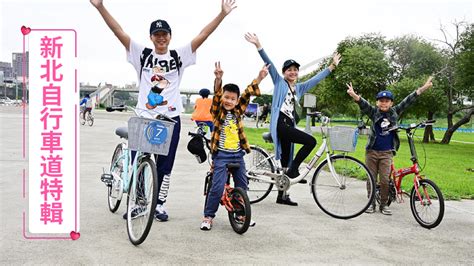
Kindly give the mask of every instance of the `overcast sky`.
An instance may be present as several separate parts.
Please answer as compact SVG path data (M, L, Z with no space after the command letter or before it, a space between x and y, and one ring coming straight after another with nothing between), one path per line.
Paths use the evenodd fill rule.
M410 34L415 34L428 39L441 39L439 28L441 23L447 25L454 21L464 20L472 23L474 9L472 1L462 0L429 0L347 1L337 0L327 1L305 0L236 0L237 8L228 16L211 36L197 51L197 64L187 68L180 88L195 89L212 86L214 61L220 60L224 73L224 83L231 82L244 87L255 77L263 64L254 46L244 40L244 32L253 32L257 33L263 46L279 70L284 60L291 58L304 65L316 59L333 53L338 43L349 35L355 37L365 33L377 32L389 38ZM74 28L78 34L79 81L94 84L105 82L121 85L137 81L133 67L126 60L125 49L108 28L96 9L86 0L50 0L46 1L0 0L0 61L11 62L11 53L22 51L22 36L20 30L22 25L34 28ZM168 20L173 32L170 48L184 45L192 40L220 11L221 0L105 0L104 4L126 32L136 41L151 46L149 38L149 23L159 18ZM261 86L265 92L269 93L273 86L269 77Z

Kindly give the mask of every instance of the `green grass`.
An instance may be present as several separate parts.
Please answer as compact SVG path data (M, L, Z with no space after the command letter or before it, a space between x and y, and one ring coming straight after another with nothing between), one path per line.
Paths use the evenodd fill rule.
M438 185L446 199L474 199L474 144L468 144L452 142L448 145L443 145L438 143L422 144L421 141L423 134L423 130L418 130L416 136L420 137L420 139L416 139L415 143L420 164L424 168L421 174L434 181ZM400 131L401 144L400 149L394 159L396 168L407 167L411 166L410 153L405 133ZM264 142L261 136L263 132L267 132L268 129L245 128L245 132L250 143L256 145L263 147L267 150L273 151L273 144L269 144ZM357 144L356 151L350 154L362 161L365 161L365 146L367 142L367 136L360 136ZM455 140L474 142L474 134L470 133L455 133L452 139ZM404 177L402 184L403 189L409 193L413 184L413 176L409 175ZM435 138L440 141L444 132L435 132ZM317 148L321 141L321 133L313 134L318 142ZM313 156L317 149L315 148L307 161ZM300 146L298 144L295 149L298 150ZM425 162L425 154L426 156L426 165Z
M452 136L451 140L457 141L470 142L474 143L474 133L456 132ZM434 130L435 138L437 142L441 141L444 135L445 131L440 131ZM332 127L333 126L340 125L345 126L349 126L356 127L356 125L355 124L347 123L337 123L331 122ZM423 136L424 129L419 129L417 130L417 134L421 139ZM298 127L305 128L305 122L298 123ZM437 123L435 127L438 127ZM315 125L319 125L318 123Z

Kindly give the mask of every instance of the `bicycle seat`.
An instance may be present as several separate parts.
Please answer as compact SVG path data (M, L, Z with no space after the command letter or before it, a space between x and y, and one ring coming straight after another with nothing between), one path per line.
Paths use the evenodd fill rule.
M116 129L115 134L122 138L127 139L128 139L128 128L126 127L120 127Z
M227 166L226 167L229 169L236 169L240 168L240 163L229 163L225 165Z
M266 141L264 142L273 143L272 137L270 132L266 132L262 134L262 138Z

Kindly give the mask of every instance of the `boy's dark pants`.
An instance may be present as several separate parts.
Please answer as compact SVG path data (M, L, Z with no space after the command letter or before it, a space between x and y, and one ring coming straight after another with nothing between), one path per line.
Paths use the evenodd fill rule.
M213 155L214 170L211 189L210 189L204 212L204 217L210 217L214 218L219 206L219 203L222 196L227 179L227 169L226 165L230 163L240 163L240 169L233 169L232 171L235 187L239 187L247 191L248 185L247 178L245 172L245 163L243 158L245 154L245 151L233 152L218 151L217 155Z
M387 204L388 200L388 195L389 187L388 187L390 175L392 161L393 155L392 151L386 151L366 150L366 159L365 163L375 180L377 180L378 175L380 180L380 185L381 205Z

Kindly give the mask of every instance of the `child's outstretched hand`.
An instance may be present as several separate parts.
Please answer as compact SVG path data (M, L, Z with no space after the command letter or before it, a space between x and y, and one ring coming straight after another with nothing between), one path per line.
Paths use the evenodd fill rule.
M430 76L422 87L418 88L416 92L417 92L417 95L420 95L421 94L426 90L432 87L433 85L432 81L433 77L431 76Z
M260 69L259 74L257 78L256 79L259 84L268 74L268 69L270 66L270 64L265 64L261 70Z
M222 79L223 73L223 71L220 66L220 61L216 62L215 63L215 68L214 72L216 79Z
M347 92L355 101L359 101L360 100L360 96L356 94L353 88L352 83L351 81L348 85L346 82L346 86L348 87Z
M331 63L329 67L332 72L338 65L342 59L342 57L339 53L335 53L333 57L332 63Z
M333 60L332 65L333 63L336 67L339 64L342 59L342 58L341 54L337 53L335 53L333 57Z

